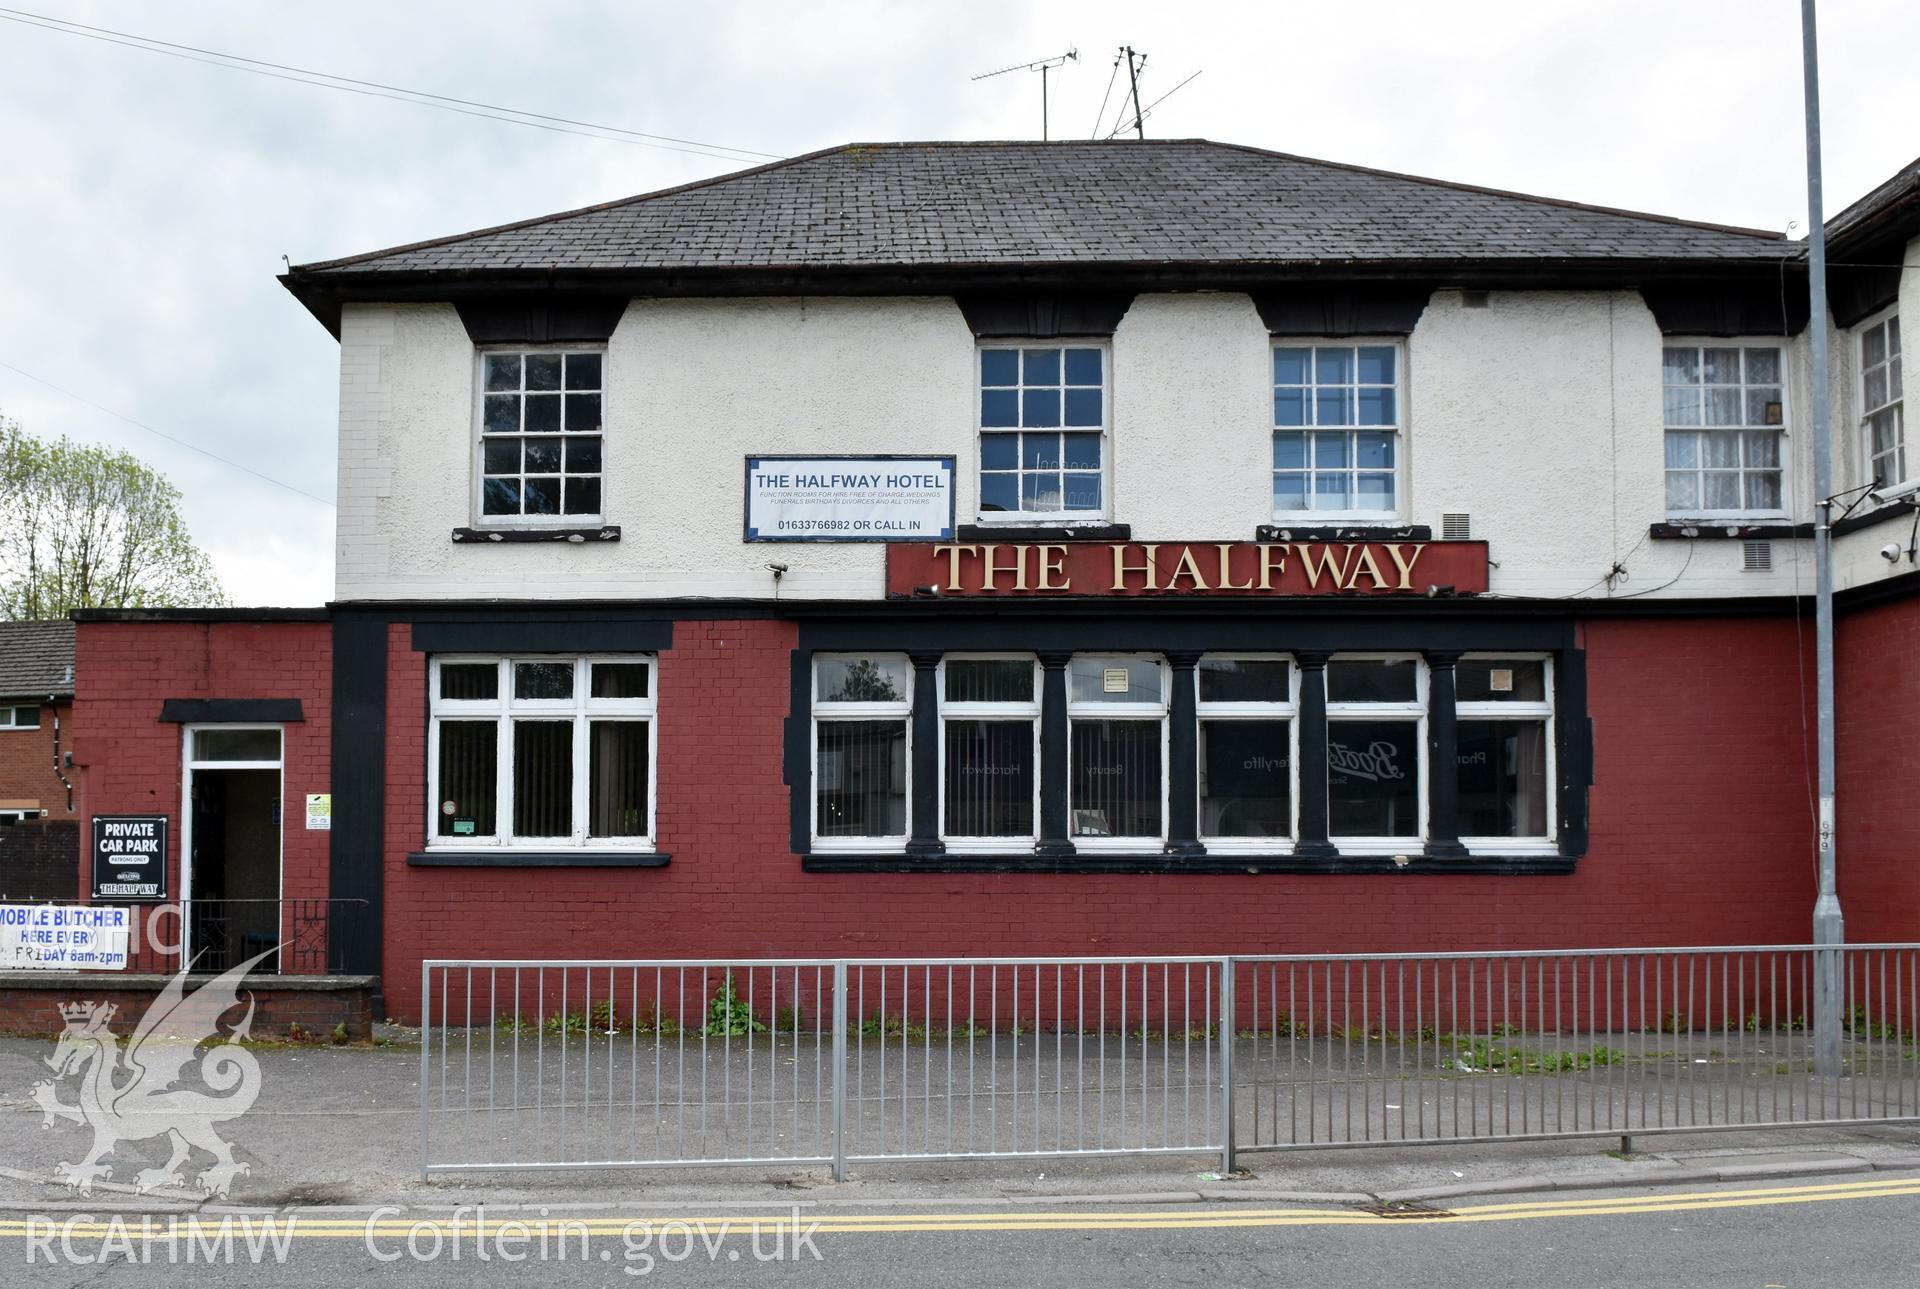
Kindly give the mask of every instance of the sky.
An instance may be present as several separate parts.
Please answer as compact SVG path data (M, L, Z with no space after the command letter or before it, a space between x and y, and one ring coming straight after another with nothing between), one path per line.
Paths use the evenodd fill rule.
M1143 104L1199 74L1146 117L1148 137L1205 137L1484 185L1746 226L1805 233L1799 5L1791 0L1605 0L1599 5L1418 0L1267 1L1245 4L1048 3L542 3L271 3L206 0L170 5L0 0L0 293L0 414L45 437L66 436L133 452L177 484L189 526L239 605L319 604L331 596L337 345L275 280L282 267L535 216L727 172L757 155L788 156L848 141L1035 138L1040 130L1040 78L1023 70L976 82L979 73L1076 49L1080 57L1049 76L1054 137L1107 134L1120 107L1115 48L1144 51ZM1909 0L1826 0L1820 28L1827 214L1831 215L1920 154L1920 7ZM263 77L6 20L24 12L314 71L713 145L738 159L560 133Z

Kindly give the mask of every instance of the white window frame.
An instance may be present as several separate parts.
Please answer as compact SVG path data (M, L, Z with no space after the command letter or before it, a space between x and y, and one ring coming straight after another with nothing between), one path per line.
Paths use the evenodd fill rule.
M974 433L973 471L976 521L983 525L1033 526L1040 525L1067 527L1107 522L1113 513L1113 357L1111 341L1105 337L1044 339L1000 339L978 342L975 347L971 396ZM1068 349L1095 349L1102 355L1102 422L1097 429L1100 439L1101 506L1097 510L987 511L982 506L982 447L987 436L1019 436L1027 431L1022 427L986 427L982 425L983 355L990 350L1012 350L1020 352L1031 349L1058 349L1064 352ZM1065 425L1064 370L1063 368L1062 424L1051 429L1058 434L1094 432L1094 427ZM1026 473L1023 466L1016 468L1016 480ZM1035 427L1036 432L1047 432L1045 427ZM1020 361L1024 377L1024 357Z
M1037 656L1029 653L1009 652L967 652L943 655L937 671L939 729L937 807L941 839L950 853L1006 852L1032 848L1038 841L1041 812L1041 707L1043 676ZM1029 721L1032 732L1033 795L1031 835L972 836L946 834L946 733L948 720ZM1028 702L972 702L947 700L946 680L948 663L959 661L1023 661L1032 666L1032 700Z
M1340 652L1329 657L1328 668L1339 662L1374 661L1409 662L1415 663L1416 695L1413 701L1381 702L1334 701L1329 690L1325 707L1329 747L1337 724L1365 720L1405 720L1411 717L1415 721L1417 828L1412 836L1359 836L1330 834L1329 840L1340 852L1357 854L1408 853L1423 849L1430 832L1429 805L1429 782L1432 771L1428 749L1430 674L1425 658L1416 652ZM1332 814L1331 767L1323 764L1317 771L1328 776L1326 793L1330 824ZM1329 682L1331 670L1322 673L1322 684Z
M1513 660L1543 663L1543 701L1498 701L1456 702L1456 727L1471 720L1539 721L1544 725L1546 810L1546 834L1538 837L1460 836L1461 842L1473 853L1496 854L1558 854L1557 743L1554 660L1552 654L1526 651L1482 651L1463 654L1461 661Z
M1223 651L1204 654L1194 672L1195 698L1196 799L1195 805L1199 839L1209 853L1255 852L1266 854L1291 853L1299 833L1300 795L1300 706L1301 670L1292 654ZM1221 836L1207 833L1204 813L1205 785L1204 735L1200 727L1208 722L1287 720L1288 721L1290 822L1288 837ZM1210 702L1201 698L1200 675L1208 661L1240 661L1285 662L1288 666L1289 697L1285 702Z
M658 755L658 660L656 655L599 653L583 655L523 653L508 655L445 654L433 656L429 672L428 781L426 847L430 850L498 849L504 851L585 850L647 853L655 849L659 776ZM519 837L511 833L514 804L512 725L519 719L550 720L562 715L573 722L572 830L569 836ZM642 835L590 836L590 726L594 720L645 721L648 727L648 791L646 832ZM441 796L439 785L440 733L442 720L472 721L491 718L496 724L495 830L490 834L440 836L438 830ZM511 696L515 663L571 663L574 668L574 697L570 700L516 700ZM597 699L589 697L592 664L643 664L649 669L647 698ZM499 670L494 700L452 700L440 698L440 674L443 666L492 664Z
M40 710L43 705L36 703L8 703L0 705L0 714L4 714L5 719L0 721L0 731L14 730L19 731L37 730L41 728ZM29 709L35 716L32 724L18 723L18 712Z
M50 812L43 808L8 807L0 810L0 826L7 826L36 820L48 816Z
M809 724L809 772L807 788L809 803L809 830L812 849L819 852L852 853L898 853L913 834L914 818L914 671L910 657L895 650L816 652L809 662L810 719ZM903 832L884 836L836 837L822 836L819 827L819 728L823 721L900 721L905 729ZM907 675L906 693L901 700L882 702L824 701L819 693L819 665L822 661L880 659L906 663Z
M1873 331L1893 325L1898 326L1899 311L1897 305L1880 311L1857 327L1854 355L1857 374L1855 390L1859 408L1858 426L1862 484L1871 484L1876 477L1870 417L1892 408L1898 431L1894 454L1895 478L1880 479L1881 486L1896 485L1920 474L1909 449L1904 404L1904 380L1901 396L1873 406L1868 405L1866 391L1868 365L1865 360L1865 348L1868 335ZM1904 375L1904 353L1893 349L1888 358L1898 357L1900 370ZM1891 361L1879 365L1891 367Z
M1075 653L1072 663L1086 659L1150 661L1159 667L1161 700L1156 703L1075 700L1072 696L1071 667L1069 663L1066 728L1068 771L1065 785L1068 839L1079 852L1136 852L1145 848L1164 849L1169 835L1171 766L1170 757L1171 666L1163 655L1147 652L1118 651ZM1074 825L1073 766L1074 725L1077 719L1135 720L1150 719L1158 722L1161 736L1160 829L1159 834L1105 837L1080 835Z
M1662 507L1669 520L1709 520L1716 522L1784 519L1792 515L1793 493L1791 415L1792 395L1788 345L1777 337L1757 336L1720 337L1676 336L1662 338ZM1779 426L1677 426L1668 424L1665 409L1665 352L1669 349L1690 349L1697 351L1708 349L1772 349L1777 355L1782 420ZM1665 465L1665 443L1670 434L1715 435L1743 435L1749 433L1777 434L1781 504L1775 508L1712 509L1704 504L1704 479L1700 479L1702 504L1689 508L1675 508L1665 503L1665 480L1670 468ZM1742 499L1746 474L1763 472L1765 467L1736 467L1743 479ZM1699 463L1690 469L1697 476L1704 475L1708 467Z
M1388 524L1397 522L1406 510L1407 451L1409 419L1409 382L1407 378L1407 344L1402 336L1369 337L1272 337L1268 350L1265 387L1268 426L1267 447L1267 487L1269 508L1275 523L1306 524L1341 523L1360 524ZM1344 426L1279 426L1273 415L1274 391L1280 387L1274 379L1274 354L1281 349L1345 348L1350 349L1388 347L1395 353L1394 424L1390 426L1349 424ZM1280 471L1272 466L1273 439L1280 433L1306 433L1310 454L1314 432L1340 432L1349 435L1349 451L1353 451L1353 434L1386 432L1392 435L1394 448L1394 506L1388 509L1351 508L1338 510L1282 510L1273 501L1273 479ZM1311 484L1317 472L1310 459L1306 471L1309 504L1313 495ZM1361 472L1355 464L1343 471L1350 477ZM1318 388L1317 383L1304 387L1311 392ZM1316 360L1310 356L1309 363L1317 368Z
M597 343L562 343L539 345L522 343L477 346L474 353L472 422L470 431L471 461L470 511L473 527L507 529L596 527L606 522L609 482L612 475L610 458L611 436L608 432L610 409L608 346ZM484 508L486 364L490 356L525 355L529 354L599 353L602 360L600 387L601 419L599 435L601 450L601 508L593 513L542 515L487 515ZM547 436L566 440L569 436L562 430ZM565 391L563 373L563 415ZM523 429L518 438L527 437Z

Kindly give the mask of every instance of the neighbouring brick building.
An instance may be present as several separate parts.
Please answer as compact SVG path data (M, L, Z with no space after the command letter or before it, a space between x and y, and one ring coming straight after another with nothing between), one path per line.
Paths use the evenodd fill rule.
M172 891L199 899L336 900L322 920L331 966L383 975L386 1012L413 1014L422 958L1240 952L1794 942L1806 938L1813 896L1810 370L1803 247L1775 235L1506 193L1205 142L856 145L576 212L290 270L284 284L342 344L337 600L325 610L83 614L78 639L84 814L165 816ZM1918 165L1833 220L1833 435L1839 493L1841 882L1853 939L1913 938L1920 891L1912 866L1920 616L1898 317L1920 307Z
M64 897L73 890L78 858L78 813L66 766L63 736L70 722L74 693L74 624L63 622L0 622L0 900Z

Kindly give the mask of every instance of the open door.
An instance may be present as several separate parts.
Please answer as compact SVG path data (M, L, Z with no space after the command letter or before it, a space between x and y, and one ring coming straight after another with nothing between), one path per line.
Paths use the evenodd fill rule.
M278 946L281 936L282 731L278 726L189 727L186 732L185 798L187 802L182 881L185 955L197 972L221 972L248 958ZM262 961L260 970L278 971L277 954Z

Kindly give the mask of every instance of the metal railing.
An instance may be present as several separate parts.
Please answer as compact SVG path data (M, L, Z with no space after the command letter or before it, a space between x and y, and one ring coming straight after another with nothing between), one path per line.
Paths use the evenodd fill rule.
M1920 1068L1913 1036L1920 996L1920 949L1908 944L1828 948L1766 946L1526 953L1243 958L1234 967L1248 1006L1236 1094L1243 1150L1426 1141L1500 1140L1889 1121L1920 1116ZM1817 954L1835 955L1843 992L1840 1056L1832 1074L1818 1070L1812 1003Z
M421 1145L424 1171L736 1164L847 1165L862 1162L1136 1154L1215 1154L1230 1169L1238 1152L1424 1141L1501 1140L1920 1119L1920 945L1607 950L1499 954L1040 959L429 961L422 968ZM1817 1072L1810 1012L1816 954L1831 953L1844 991L1842 1042L1834 1073Z

